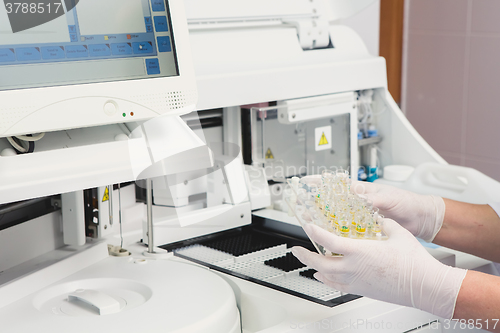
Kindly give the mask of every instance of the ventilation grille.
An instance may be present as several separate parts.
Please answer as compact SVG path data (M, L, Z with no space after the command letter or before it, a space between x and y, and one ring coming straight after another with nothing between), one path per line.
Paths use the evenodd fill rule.
M164 113L170 110L175 110L183 108L188 105L192 105L196 104L197 100L197 92L190 90L186 90L182 91L173 91L165 93L148 94L144 95L138 95L132 96L133 100L147 107L160 113Z
M169 110L167 103L165 103L165 93L158 93L156 94L144 94L131 96L131 100L152 110L154 110L160 113L164 113Z
M36 110L34 106L26 106L24 107L20 107L0 108L0 135L5 132L11 127L19 121Z
M167 104L170 110L180 109L188 105L193 105L197 103L197 97L198 99L197 91L191 90L185 90L183 91L176 91L167 93Z
M186 101L186 97L184 93L179 91L175 92L171 92L167 93L167 104L169 108L169 109L173 110L174 109L178 109L182 108L187 105Z

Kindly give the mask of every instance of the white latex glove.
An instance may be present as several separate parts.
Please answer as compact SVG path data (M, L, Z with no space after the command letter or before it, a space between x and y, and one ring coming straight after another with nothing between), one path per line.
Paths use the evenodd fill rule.
M434 314L441 317L450 319L453 315L457 296L466 273L465 270L444 265L431 256L417 240L405 229L393 220L384 219L384 230L390 238L385 241L352 239L339 236L328 232L315 225L307 225L304 229L311 239L334 253L343 253L344 257L329 257L311 252L301 247L292 247L292 253L304 264L317 270L314 276L324 283L340 291L365 296L384 301L417 308Z
M415 236L420 238L428 242L432 242L436 235L440 230L443 223L445 211L445 204L442 198L434 195L421 195L394 187L380 184L365 182L354 182L351 187L351 191L364 196L372 201L374 206L379 208L381 214L398 222Z

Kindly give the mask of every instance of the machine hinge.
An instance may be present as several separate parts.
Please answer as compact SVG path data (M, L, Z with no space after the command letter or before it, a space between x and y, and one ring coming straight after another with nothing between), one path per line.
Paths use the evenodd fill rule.
M315 17L317 18L312 18L292 20L287 20L283 21L283 23L295 26L297 30L297 35L300 44L303 50L308 50L320 48L327 48L330 44L329 24L327 19L323 17Z

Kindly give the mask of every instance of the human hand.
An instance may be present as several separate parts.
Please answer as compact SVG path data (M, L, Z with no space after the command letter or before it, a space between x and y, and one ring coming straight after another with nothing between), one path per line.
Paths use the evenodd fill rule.
M443 223L445 211L445 204L442 198L434 195L421 195L394 187L380 184L365 182L353 182L351 189L353 192L363 196L372 201L374 206L379 208L381 214L397 221L414 235L428 242L432 242L436 235L440 230Z
M423 247L409 232L394 221L389 219L384 219L384 231L389 237L387 241L353 239L341 237L313 225L307 225L304 229L311 239L333 253L342 253L344 257L330 257L311 252L301 247L292 247L292 253L304 264L317 270L315 278L336 289L343 292L357 294L384 301L417 308L434 314L444 318L452 318L456 300L462 282L467 271L444 265L431 256Z

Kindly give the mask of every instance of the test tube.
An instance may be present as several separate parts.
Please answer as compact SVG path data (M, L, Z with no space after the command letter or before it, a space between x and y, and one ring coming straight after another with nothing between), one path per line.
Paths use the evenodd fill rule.
M328 170L324 170L322 171L322 175L321 177L324 184L328 182L332 179L334 175L332 171Z
M377 207L372 207L368 213L366 219L367 217L368 222L367 226L369 234L374 233L375 233L375 222L377 218L379 210Z
M338 220L336 212L337 206L334 198L332 198L330 202L330 207L328 219L329 223L337 234L339 234L340 229L339 228Z
M320 198L320 193L319 189L316 185L312 185L310 189L311 194L314 198L314 203L315 201L316 206L319 206Z
M365 198L362 198L364 201L367 209L370 211L374 208L373 205L373 201L369 199Z
M340 232L340 236L345 237L349 237L350 233L350 219L348 218L350 214L349 213L344 211L345 212L341 212L338 216L338 220Z
M348 192L349 190L348 182L350 182L349 176L349 172L347 170L343 170L342 168L340 169L338 169L335 174L339 181L342 185L344 189L344 190Z
M377 237L382 235L382 228L383 216L379 215L379 210L373 206L373 202L365 198L354 193L350 193L351 180L348 171L341 169L334 171L326 170L321 173L321 183L317 185L313 185L309 187L309 197L312 205L310 208L314 213L312 217L314 222L320 224L326 229L339 235L344 237L365 238Z
M330 213L330 200L329 202L328 197L327 195L325 199L324 202L325 200L324 211L324 215L327 219L329 217Z
M355 228L356 232L356 235L361 238L365 237L366 231L366 222L364 218L365 218L365 212L363 211L361 211L356 213L356 224Z
M325 170L322 172L321 179L320 195L319 200L319 209L323 211L325 207L326 202L325 202L328 190L328 181L331 176L328 172L328 170Z
M348 200L349 209L351 225L351 229L355 230L356 226L356 223L355 216L358 204L357 199L356 197L350 197Z
M384 216L377 213L374 223L373 230L374 234L378 237L382 236L383 220Z
M325 206L325 202L327 195L327 187L325 183L322 183L322 184L319 189L319 203L318 208L322 211L324 211Z

